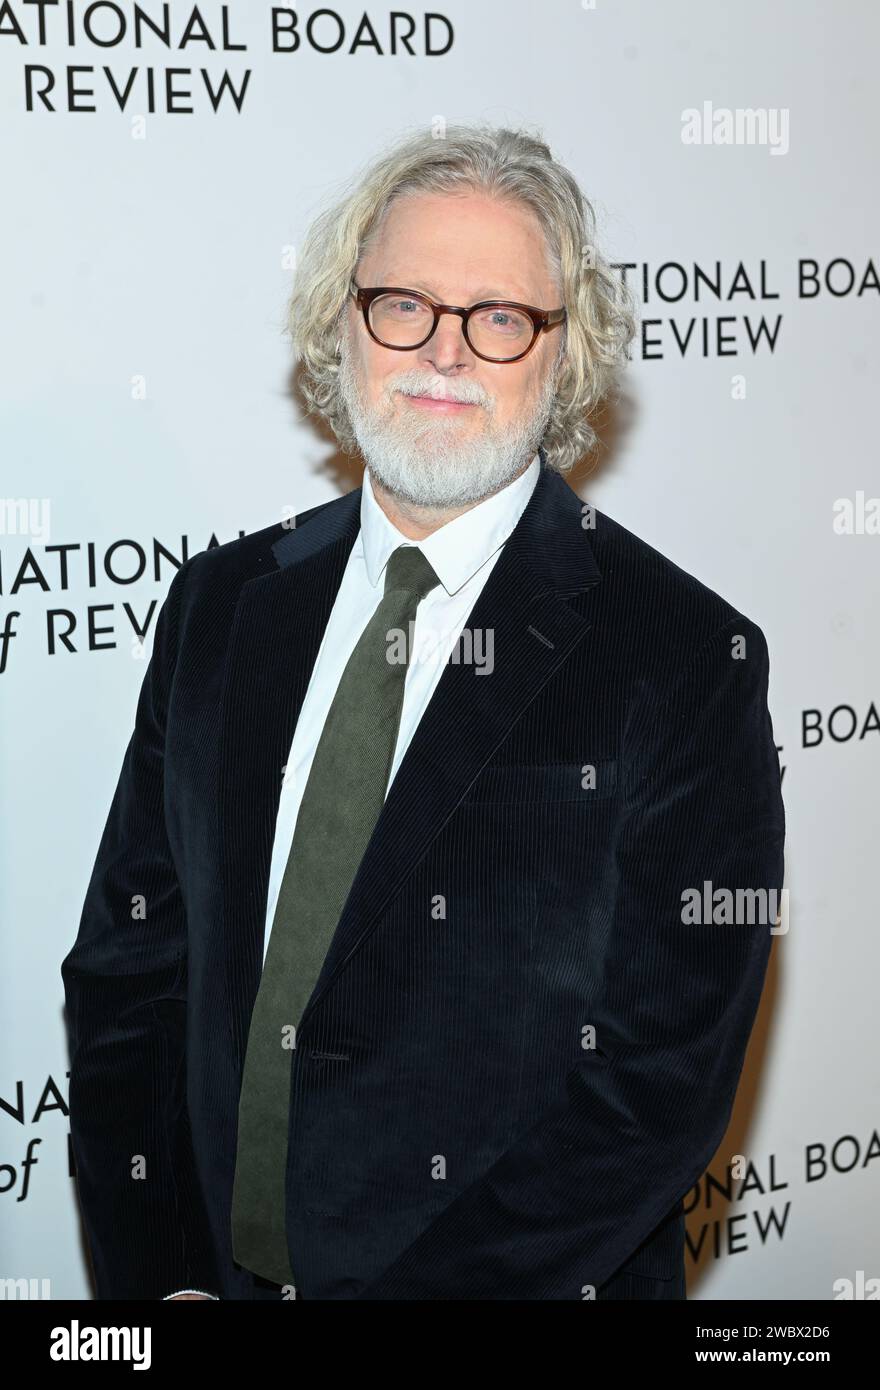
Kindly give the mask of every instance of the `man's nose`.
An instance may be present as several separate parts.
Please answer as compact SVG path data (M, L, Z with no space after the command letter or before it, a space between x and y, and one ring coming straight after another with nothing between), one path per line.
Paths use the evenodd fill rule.
M473 366L476 360L464 336L462 319L458 315L442 314L439 319L435 332L421 350L424 361L431 363L439 370L446 371L459 367Z

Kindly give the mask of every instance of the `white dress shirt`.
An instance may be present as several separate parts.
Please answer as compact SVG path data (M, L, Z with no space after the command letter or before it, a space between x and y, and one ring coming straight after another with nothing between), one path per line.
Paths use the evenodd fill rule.
M541 470L537 453L526 470L505 488L456 517L419 542L412 542L393 525L375 499L367 470L364 476L360 510L360 526L327 624L295 730L280 795L270 871L264 949L264 961L281 884L291 848L297 815L321 731L348 659L384 595L384 571L389 557L401 545L418 544L441 582L419 603L413 631L398 735L386 795L443 670L458 641L468 617L503 547L529 500ZM487 653L475 644L475 659L486 661Z

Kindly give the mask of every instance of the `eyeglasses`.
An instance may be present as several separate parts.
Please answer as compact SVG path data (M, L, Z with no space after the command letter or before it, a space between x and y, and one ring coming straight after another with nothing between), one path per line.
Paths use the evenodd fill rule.
M542 332L563 322L567 316L564 308L548 311L519 303L504 301L482 301L467 308L437 303L424 294L397 287L362 288L352 278L349 289L363 313L367 329L373 339L382 346L399 350L413 350L425 344L432 336L443 313L455 314L461 318L464 337L472 351L483 360L508 363L519 360L529 353Z

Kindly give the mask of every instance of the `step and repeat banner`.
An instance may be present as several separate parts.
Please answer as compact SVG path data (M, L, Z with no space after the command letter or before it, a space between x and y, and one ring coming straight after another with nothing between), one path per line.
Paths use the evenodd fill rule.
M361 474L304 415L283 327L297 249L312 218L374 156L406 132L464 120L538 131L595 204L603 250L637 294L641 321L622 395L604 425L598 462L574 475L576 490L750 615L766 633L771 660L769 697L787 812L786 901L730 1130L705 1176L687 1198L689 1298L880 1298L880 1059L876 1045L878 784L880 780L880 469L877 458L880 191L876 177L878 9L870 0L693 0L544 0L448 0L402 9L370 0L293 8L250 0L155 3L8 0L0 6L0 305L0 761L2 765L0 1128L0 1280L27 1280L31 1297L91 1298L69 1149L67 1050L60 963L69 948L131 727L160 603L181 560L358 487Z

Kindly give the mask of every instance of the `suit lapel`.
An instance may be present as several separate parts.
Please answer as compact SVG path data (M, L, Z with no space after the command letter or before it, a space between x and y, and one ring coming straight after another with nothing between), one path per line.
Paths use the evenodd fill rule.
M549 467L541 449L541 471L533 493L468 617L467 628L493 632L494 671L478 676L473 665L447 664L396 774L353 883L333 939L300 1024L300 1036L314 1010L353 953L360 948L477 775L533 699L589 632L590 624L564 598L598 583L601 577L583 525L581 501L564 480ZM360 489L299 524L272 547L279 569L244 584L235 616L221 714L219 813L228 939L226 943L234 1044L242 1065L249 1019L261 972L267 890L282 773L320 643L359 525Z

